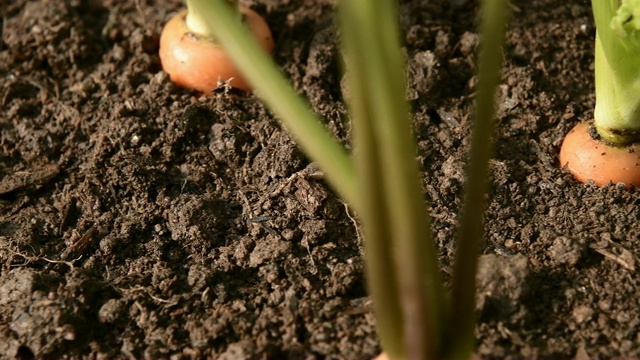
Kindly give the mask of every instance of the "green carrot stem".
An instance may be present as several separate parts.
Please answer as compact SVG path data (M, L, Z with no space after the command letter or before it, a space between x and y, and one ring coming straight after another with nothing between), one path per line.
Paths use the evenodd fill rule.
M460 221L461 226L457 240L457 247L451 296L452 306L452 313L450 332L452 336L449 345L450 353L448 357L455 359L468 359L474 347L475 321L475 280L477 263L484 226L483 221L486 203L486 195L488 188L488 163L493 153L493 145L491 140L495 127L495 101L497 90L501 77L502 53L508 4L506 0L486 0L482 2L481 12L480 43L478 82L476 97L476 105L465 191L465 198Z
M390 359L439 359L442 330L446 313L443 290L435 249L430 232L429 218L424 201L417 163L415 140L412 135L410 112L404 97L405 91L403 64L400 49L397 4L393 1L342 1L340 5L340 18L351 97L351 109L356 149L356 163L360 170L358 174L363 184L361 218L364 226L369 289L373 300L381 342Z
M628 0L620 2L616 0L592 0L592 6L596 27L595 66L595 83L596 105L594 115L594 126L604 141L614 145L623 145L640 140L640 82L640 24L637 18L640 14L640 1Z

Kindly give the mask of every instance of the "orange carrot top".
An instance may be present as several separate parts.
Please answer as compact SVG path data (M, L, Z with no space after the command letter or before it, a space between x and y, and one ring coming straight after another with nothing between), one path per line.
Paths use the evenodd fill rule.
M172 81L180 86L201 91L204 95L208 95L221 86L229 86L251 92L251 88L233 62L223 49L216 43L212 36L207 35L206 27L201 26L202 22L198 21L198 17L187 9L176 14L165 26L161 34L159 55L164 71L168 73ZM244 6L239 6L238 10L241 18L246 24L256 40L267 53L272 53L274 46L274 41L270 30L266 22L259 14ZM190 1L186 1L188 7Z

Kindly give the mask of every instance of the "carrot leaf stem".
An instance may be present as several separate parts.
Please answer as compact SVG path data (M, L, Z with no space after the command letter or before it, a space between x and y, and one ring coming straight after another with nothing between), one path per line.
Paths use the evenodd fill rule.
M640 140L640 81L640 0L592 0L592 6L596 27L595 64L595 82L596 104L594 116L596 129L604 141L616 145L623 145Z
M347 0L339 2L339 18L350 97L349 109L353 125L355 152L353 159L326 129L320 120L288 84L271 60L253 44L248 33L234 17L231 9L220 0L188 0L195 12L215 14L215 19L203 18L205 27L212 32L234 60L259 95L281 121L299 145L324 171L330 183L356 210L364 227L367 281L373 301L381 343L390 359L468 358L473 348L474 325L475 274L483 223L486 190L488 186L488 161L492 153L491 136L494 130L494 100L500 74L507 0L484 0L482 10L480 67L470 161L453 282L452 301L448 303L439 269L435 244L431 236L430 221L422 190L409 106L405 99L405 85L398 19L398 3L394 0Z
M452 305L451 332L448 358L463 359L469 358L474 346L476 269L480 248L480 242L484 233L484 217L489 174L488 163L493 154L492 136L495 128L495 101L498 85L501 79L502 49L504 41L508 4L507 0L486 0L481 3L480 43L478 81L475 103L475 112L465 189L465 197L461 214L460 225L457 238L457 246L451 295Z
M424 202L417 163L415 141L412 136L410 111L404 97L405 91L403 64L400 49L396 2L386 1L342 1L339 6L340 22L349 88L352 95L350 107L354 131L355 155L362 192L360 217L364 228L368 285L373 301L381 343L390 359L426 359L438 357L443 312L444 294L434 245L430 235L429 216Z
M215 37L212 31L207 24L207 17L209 14L197 10L202 0L185 0L187 8L187 13L185 21L186 25L190 32L201 38L211 41L215 41ZM230 8L234 13L235 18L241 19L240 13L238 10L238 4L237 0L226 0Z

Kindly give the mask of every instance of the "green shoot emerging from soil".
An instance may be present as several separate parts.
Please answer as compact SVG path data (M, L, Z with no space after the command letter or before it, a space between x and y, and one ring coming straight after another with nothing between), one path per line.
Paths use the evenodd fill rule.
M355 154L352 158L325 128L320 120L287 83L270 59L254 45L246 29L235 19L231 8L221 0L190 0L192 9L202 14L203 23L229 53L259 95L281 121L307 155L321 167L330 183L358 214L364 227L368 284L373 301L382 345L390 359L468 358L473 350L474 328L475 272L482 229L487 183L487 164L492 152L490 135L493 131L494 100L499 74L506 8L506 0L486 0L482 2L482 27L476 115L473 132L465 201L459 238L451 301L447 297L440 275L435 246L431 237L427 210L423 197L408 105L404 98L405 88L398 19L397 3L392 0L344 0L339 3L340 25L351 99L350 110L354 135Z
M596 90L595 127L604 141L616 145L623 145L640 140L640 0L592 0L592 5L596 26L595 74Z

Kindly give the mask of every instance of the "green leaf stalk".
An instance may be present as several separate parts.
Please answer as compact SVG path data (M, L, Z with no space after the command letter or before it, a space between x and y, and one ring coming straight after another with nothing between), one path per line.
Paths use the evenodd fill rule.
M199 13L202 25L227 51L263 100L307 155L320 166L329 182L357 213L364 227L367 283L373 300L381 344L390 359L462 359L471 357L474 342L475 274L481 239L489 159L492 153L491 136L493 132L494 102L502 58L501 52L507 4L506 0L482 0L482 35L475 119L465 201L458 244L452 294L447 296L440 274L435 245L431 236L429 216L425 204L416 156L415 140L412 135L410 109L405 100L405 79L398 21L398 4L392 0L344 0L339 3L339 22L350 94L349 110L353 126L354 155L349 155L287 82L270 59L257 47L232 10L223 0L189 0L190 11Z
M594 124L598 133L604 141L610 144L622 146L640 140L640 0L592 0L592 6L596 27L595 62L595 84L596 104L594 116Z

